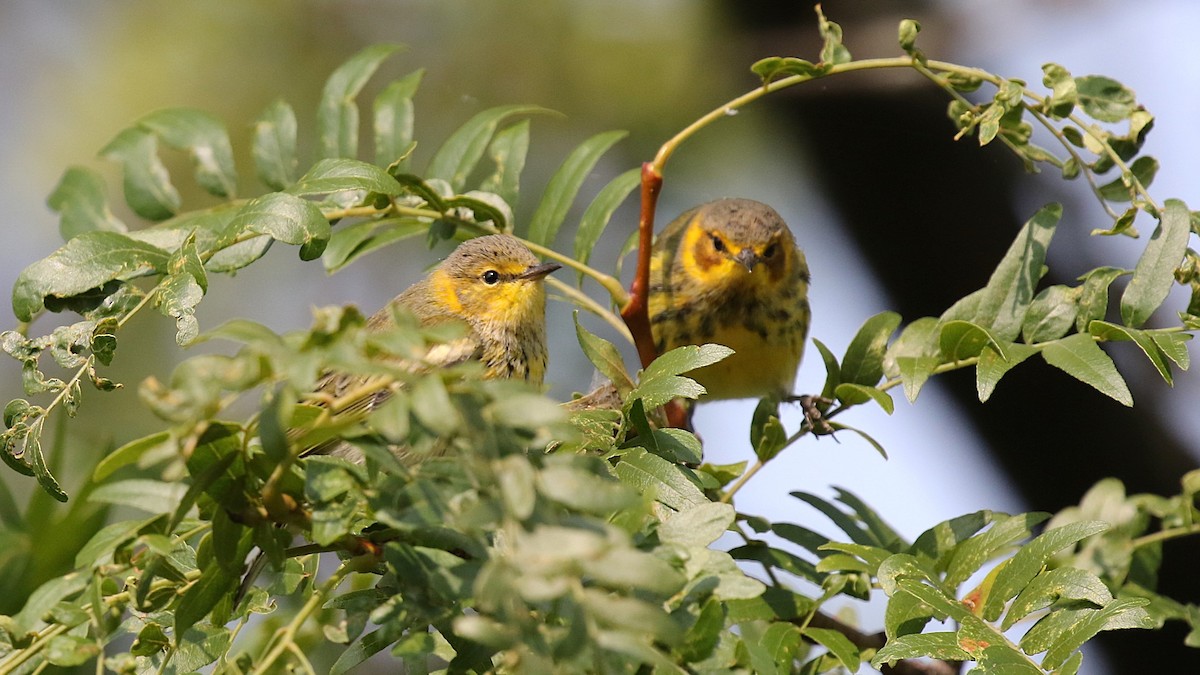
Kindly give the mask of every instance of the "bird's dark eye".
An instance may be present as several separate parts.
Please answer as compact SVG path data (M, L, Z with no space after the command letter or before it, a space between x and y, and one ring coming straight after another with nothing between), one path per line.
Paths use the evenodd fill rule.
M498 283L500 279L500 275L497 271L493 270L486 270L481 277L485 284L492 285Z
M725 244L721 238L717 234L712 234L711 237L714 250L718 252L722 252L726 250Z
M764 250L763 255L764 258L770 258L774 256L778 251L778 243L772 243Z

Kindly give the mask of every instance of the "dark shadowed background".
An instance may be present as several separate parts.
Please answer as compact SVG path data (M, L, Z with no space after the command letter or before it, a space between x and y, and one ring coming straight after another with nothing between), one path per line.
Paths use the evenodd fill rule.
M536 207L538 191L569 149L593 134L617 127L631 133L602 163L583 190L588 196L618 173L648 159L665 139L703 113L757 85L749 64L768 55L797 55L815 60L820 41L809 3L660 0L446 0L439 2L254 2L159 3L137 0L71 3L8 0L0 5L0 192L5 207L0 285L8 289L22 268L58 247L57 219L43 203L67 165L82 164L105 172L112 202L119 203L120 173L95 155L121 128L156 107L193 106L215 113L230 127L244 195L258 192L249 155L250 123L273 99L286 98L298 112L303 157L311 152L316 103L325 77L343 60L371 42L400 42L409 50L389 60L359 100L367 106L381 84L420 67L426 71L417 99L418 166L458 124L493 104L534 103L563 112L564 117L536 117L517 227ZM696 203L725 195L771 202L791 224L813 267L814 335L839 353L864 319L887 308L913 319L940 313L955 300L982 285L1023 221L1045 202L1062 201L1067 209L1049 260L1051 283L1066 283L1098 264L1132 267L1143 242L1087 237L1089 230L1110 225L1083 185L1051 175L1028 176L1003 148L954 141L943 95L914 73L887 71L813 82L770 98L710 128L679 151L666 172L659 224ZM916 407L900 402L893 417L864 409L843 420L870 431L891 453L886 463L857 437L800 442L741 494L740 509L822 528L820 517L787 494L798 489L829 495L834 484L859 494L909 537L943 519L981 508L1052 511L1073 503L1100 477L1120 476L1130 492L1179 493L1178 476L1196 465L1200 451L1197 376L1180 375L1173 392L1131 348L1110 350L1127 377L1137 405L1129 410L1044 365L1028 362L1005 379L988 405L978 404L970 371L941 377L924 390ZM1146 149L1163 164L1151 193L1200 206L1200 70L1200 7L1186 1L825 1L824 12L844 27L846 44L856 58L897 55L896 24L907 16L924 24L919 43L929 56L974 65L1039 85L1043 62L1058 62L1077 75L1102 73L1126 83L1158 118ZM279 331L308 326L311 306L352 302L373 312L447 250L429 251L416 239L376 253L333 277L281 247L233 279L215 279L198 313L202 329L234 316L250 316ZM151 373L163 378L182 356L170 321L145 314L125 331L110 376L128 386L113 395L87 394L61 459L67 489L76 489L101 453L159 427L137 400L136 384ZM1085 663L1086 673L1177 672L1200 655L1181 646L1182 631L1106 633ZM701 407L697 420L711 460L731 463L751 456L746 434L753 401ZM551 393L561 398L588 387L591 371L575 344L568 305L551 303ZM1194 541L1168 543L1163 583L1168 596L1200 602ZM594 260L609 269L637 217L629 203L617 215ZM187 158L167 155L188 209L207 203L183 176ZM0 395L20 397L19 370L8 360L0 364ZM802 366L799 388L815 392L824 377L818 358ZM879 628L879 607L853 606L867 629ZM23 499L33 484L5 470L1 478ZM578 209L557 243L566 252ZM1164 314L1185 306L1179 295ZM61 573L41 568L30 579ZM588 327L611 338L598 321Z

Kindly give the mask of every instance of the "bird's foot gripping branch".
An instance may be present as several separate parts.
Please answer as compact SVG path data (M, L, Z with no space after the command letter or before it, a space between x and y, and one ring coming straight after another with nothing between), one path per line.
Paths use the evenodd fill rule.
M897 387L913 402L931 376L972 367L984 402L1005 374L1034 355L1125 405L1132 396L1103 345L1142 352L1167 381L1188 365L1187 339L1200 325L1200 259L1188 247L1197 220L1182 202L1149 194L1158 163L1138 154L1152 118L1118 82L1046 65L1043 91L981 70L929 59L916 47L917 23L901 23L897 57L855 61L842 42L841 27L817 13L823 44L818 60L772 57L753 66L759 82L668 140L650 163L614 176L583 209L570 243L559 236L588 177L623 133L602 132L566 155L520 227L510 205L532 191L519 180L538 106L511 105L479 111L417 166L413 109L422 71L396 79L375 97L373 152L359 153L357 96L396 47L369 46L332 74L319 103L314 143L299 144L296 116L287 102L271 103L254 122L253 172L265 190L246 198L223 123L201 110L171 109L151 113L118 134L100 153L122 165L124 196L138 226L116 218L96 170L70 167L51 196L66 243L22 272L12 294L18 328L0 335L0 348L21 362L25 395L5 406L4 460L45 488L24 511L0 488L0 526L79 542L71 567L31 592L23 610L0 619L0 673L89 662L116 672L275 672L283 668L342 673L387 648L414 673L444 662L455 672L731 671L818 673L870 664L902 672L971 660L980 672L1078 673L1084 644L1102 631L1184 622L1200 633L1200 610L1155 591L1164 541L1196 534L1198 475L1184 475L1177 496L1127 495L1119 481L1105 479L1063 512L1010 515L987 510L950 518L909 539L855 494L838 489L833 500L796 490L794 502L828 517L834 536L737 510L738 497L754 476L811 431L854 430L841 421L858 405L871 402L892 413ZM1067 179L1083 177L1113 217L1100 233L1133 235L1139 217L1155 229L1134 269L1097 267L1074 284L1039 287L1062 208L1052 204L1032 215L982 287L937 316L907 322L891 311L871 316L841 352L813 339L827 376L805 424L785 430L773 394L749 421L753 460L715 466L693 434L656 423L661 406L707 393L688 373L716 366L732 351L723 345L654 340L651 318L655 204L671 153L717 120L780 89L864 70L914 70L946 93L958 136L1006 144L1027 167L1054 167ZM348 307L319 309L310 328L279 334L245 318L202 331L195 316L211 277L254 265L276 241L332 272L411 237L432 244L497 233L516 237L532 254L566 268L555 276L529 257L517 271L488 263L454 282L431 273L422 302L399 302L373 323ZM151 307L173 323L179 345L218 340L234 349L193 356L137 387L142 404L161 421L158 431L108 452L81 486L93 508L52 520L44 495L67 500L54 471L71 451L65 419L80 414L85 390L111 391L133 317ZM611 383L603 394L559 406L536 388L520 338L490 361L471 337L478 311L443 322L421 312L461 305L468 278L488 306L515 302L500 281L524 276L584 310L574 324L582 352ZM641 185L637 270L630 291L590 259L616 210ZM681 229L698 255L770 270L772 240L746 243L698 228ZM862 632L829 617L827 602L880 594L888 599L882 632ZM193 157L196 182L217 205L186 206L157 154L163 144ZM1175 282L1192 288L1192 300L1178 318L1146 327ZM641 369L632 374L604 331L637 347ZM253 584L245 565L256 548L274 573ZM1119 323L1106 320L1111 284L1124 276ZM305 450L330 444L352 446L362 462ZM36 335L35 327L68 310L81 318ZM110 505L132 506L140 516L105 524ZM1057 151L1031 144L1033 126L1047 130ZM47 546L9 552L34 564ZM825 443L809 451L851 453L850 446ZM465 344L468 358L446 358L451 346Z

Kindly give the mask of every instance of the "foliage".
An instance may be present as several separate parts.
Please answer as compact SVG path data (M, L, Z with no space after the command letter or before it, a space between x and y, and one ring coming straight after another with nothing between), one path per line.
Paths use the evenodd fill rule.
M407 671L632 672L645 665L666 672L824 672L922 657L975 663L975 672L1077 673L1083 644L1101 631L1188 622L1188 644L1200 644L1200 610L1155 593L1163 540L1194 533L1200 474L1184 475L1178 496L1126 495L1118 481L1103 480L1074 507L1056 515L979 512L948 519L907 542L859 497L839 489L836 503L799 491L792 496L823 514L846 536L832 539L791 523L768 521L735 509L736 494L762 468L812 429L784 430L774 401L762 401L751 423L754 464L706 465L696 436L660 425L659 407L703 392L685 373L729 354L719 345L680 348L631 375L615 346L575 321L582 350L617 389L620 408L564 408L521 382L482 380L476 363L418 373L396 364L455 334L397 314L396 329L370 332L354 309L319 308L310 329L280 335L246 319L201 332L194 313L214 275L253 265L278 240L333 272L404 238L424 237L431 243L489 232L517 232L535 251L577 271L576 283L553 282L559 293L630 337L616 316L584 291L590 279L619 307L630 299L616 278L587 265L611 215L637 185L636 169L616 176L585 208L569 257L553 249L586 177L623 134L602 132L569 153L544 190L528 226L518 230L513 215L537 106L513 105L481 111L448 137L420 172L412 167L418 71L385 86L373 102L374 162L359 159L359 93L396 46L366 48L330 76L317 111L317 159L300 160L294 109L276 100L254 123L255 176L270 191L246 199L222 122L199 110L171 109L150 113L119 133L100 153L123 166L125 202L148 225L133 229L113 215L98 173L69 167L48 201L60 214L64 246L21 272L12 294L20 329L0 334L0 348L22 363L26 396L5 406L4 459L14 470L36 478L47 496L67 501L42 442L48 421L74 415L87 384L102 392L121 386L103 377L131 317L150 306L174 322L179 345L218 340L238 345L232 353L191 356L168 378L140 383L141 401L164 422L161 431L113 450L97 466L82 509L94 533L74 556L74 572L45 581L12 616L0 617L0 673L89 662L117 672L272 672L286 663L307 672L343 672L386 649ZM868 435L832 419L865 402L892 412L896 386L913 402L930 376L974 366L982 402L1007 372L1034 355L1127 406L1133 398L1102 343L1132 342L1167 381L1188 365L1187 341L1200 322L1200 258L1187 246L1198 219L1178 199L1157 203L1148 191L1158 163L1137 153L1154 120L1122 85L1100 76L1073 77L1059 65L1044 66L1046 94L984 71L928 59L916 46L917 23L900 24L901 58L855 61L841 41L841 28L818 12L824 44L817 63L783 56L754 64L763 86L722 106L665 144L651 165L660 175L673 149L713 121L780 88L861 69L913 68L946 91L959 136L1006 144L1030 170L1052 165L1068 179L1084 176L1113 218L1099 234L1135 236L1134 221L1144 214L1156 227L1135 269L1097 268L1071 286L1038 287L1062 208L1050 204L1031 216L984 286L937 316L908 322L889 312L868 318L841 355L815 341L828 373L817 405L832 428ZM394 395L370 414L332 415L305 397L329 369L373 375L367 387ZM881 591L888 597L884 639L862 641L820 611L839 594L862 599ZM160 143L189 154L197 184L219 201L214 206L186 208L158 154ZM48 523L45 506L25 512L3 491L0 518L8 532L36 533ZM1177 325L1145 328L1175 282L1191 286L1193 299ZM367 457L364 465L324 456L299 458L299 449L333 437L347 438ZM30 338L30 324L45 313L69 310L82 319ZM132 506L146 515L98 527L108 505ZM1111 283L1130 276L1119 300L1121 323L1106 321ZM240 398L259 401L249 419L226 419ZM1031 142L1036 125L1059 144L1058 155ZM71 376L50 378L40 368L45 353ZM346 645L329 665L314 656L327 643ZM401 464L389 449L398 446L424 461ZM249 623L258 614L274 632L264 638ZM713 545L728 532L742 543L726 550ZM967 98L986 83L992 98Z

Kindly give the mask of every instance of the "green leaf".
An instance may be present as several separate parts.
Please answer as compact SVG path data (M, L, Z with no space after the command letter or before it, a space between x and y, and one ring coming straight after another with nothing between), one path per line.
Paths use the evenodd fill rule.
M96 230L118 232L125 232L128 228L111 212L107 199L103 178L95 171L81 167L70 167L64 173L47 200L48 207L60 214L59 230L63 239L68 240L81 233Z
M989 347L997 351L1001 356L1005 356L1003 345L985 328L967 321L953 320L942 323L939 341L943 361L953 363L979 356L985 347Z
M1007 675L1044 675L1044 671L1025 654L1018 649L991 625L980 620L971 614L960 625L958 631L958 641L960 646L964 648L985 672L1003 673Z
M812 341L820 354L826 371L826 378L822 390L821 396L825 398L832 398L834 390L841 382L840 365L837 358L829 348L817 338L813 338Z
M498 127L503 121L514 116L550 112L546 109L537 106L523 105L509 105L489 109L478 113L450 136L437 151L427 167L425 174L427 178L436 178L446 180L454 191L460 191L482 157Z
M197 182L209 193L220 197L233 198L236 193L237 177L229 137L222 122L214 116L201 110L186 108L169 108L150 113L138 120L137 125L154 133L170 147L187 152L192 161Z
M320 210L314 203L284 192L273 192L251 200L238 212L229 225L229 232L235 237L244 232L255 232L267 235L282 242L300 246L300 259L313 260L323 253L331 234L330 225Z
M846 405L857 405L873 400L889 415L894 412L894 402L889 394L875 387L856 384L843 383L837 387L834 394L838 401Z
M1007 601L1014 597L1038 575L1053 555L1081 540L1108 530L1110 526L1102 521L1085 521L1072 523L1046 531L1020 548L997 573L982 610L982 617L990 622L998 619Z
M680 649L680 654L686 662L696 662L704 660L712 654L718 643L724 630L726 610L721 601L714 597L710 597L701 607L685 638L684 643Z
M361 257L399 241L417 236L429 231L429 223L415 218L402 217L365 220L348 225L341 225L333 231L322 257L323 265L328 272L337 272Z
M330 675L343 675L399 639L405 633L405 626L398 622L390 622L354 641L349 647L340 654L330 669Z
M948 661L968 661L972 656L959 646L956 632L934 632L902 635L889 639L885 645L877 651L871 661L871 665L876 668L893 664L900 660L925 657Z
M579 313L577 309L573 315L577 338L584 354L602 375L612 382L618 392L623 393L631 391L635 385L625 368L624 361L616 347L610 342L588 331L579 320Z
M175 214L181 206L180 195L170 181L170 176L157 154L157 139L153 134L139 127L129 127L121 132L100 151L101 157L121 163L124 175L123 183L126 202L141 217L155 221L163 220Z
M61 601L82 591L92 579L89 573L72 572L45 582L30 594L20 612L12 616L14 635L19 638L36 629L38 625L53 607Z
M619 175L603 187L584 212L575 239L574 247L575 257L580 262L587 263L593 250L611 219L613 213L627 198L630 193L641 184L641 169L634 168Z
M1052 90L1045 104L1045 112L1054 119L1062 119L1070 115L1078 101L1078 91L1076 81L1065 68L1057 64L1047 63L1042 66L1043 74L1043 84Z
M348 190L359 190L393 196L400 194L402 189L396 179L380 168L367 163L351 159L321 159L287 192L299 196L322 194Z
M823 646L850 672L856 672L861 664L861 656L858 650L850 640L842 633L836 630L809 627L802 630L803 635Z
M898 591L909 593L927 605L926 612L932 614L940 620L949 619L963 623L978 619L970 612L963 603L940 587L936 587L928 582L914 578L899 577L894 583ZM881 565L881 575L887 567Z
M1082 289L1068 287L1064 285L1052 285L1042 290L1033 300L1024 319L1021 330L1022 338L1028 343L1046 342L1063 337L1076 323L1078 312L1078 302Z
M956 587L976 572L986 563L1001 554L1011 545L1029 535L1033 527L1048 518L1049 514L1043 513L1028 513L1014 516L995 515L993 524L989 529L968 539L956 547L946 566L945 584Z
M374 100L375 163L381 166L388 166L398 163L397 167L402 170L407 166L409 154L413 146L414 110L412 99L418 88L424 73L423 68L389 84Z
M283 190L295 182L297 165L296 150L297 123L294 111L289 104L281 99L277 99L265 109L255 121L252 148L258 179L273 190Z
M156 521L166 516L159 514L146 519L125 521L114 523L99 530L79 549L74 559L75 568L91 569L94 565L112 559L108 557L120 546L136 537L139 531Z
M821 65L836 65L851 61L851 55L848 49L842 44L843 34L842 29L839 24L828 20L823 13L819 3L816 7L820 35L823 39L823 45L820 53Z
M702 446L699 440L692 433L682 429L666 428L664 429L655 429L651 432L658 449L657 454L673 461L690 465L698 465L702 460Z
M530 241L543 246L551 246L584 181L592 171L602 155L613 145L628 134L623 131L609 131L594 136L580 145L571 152L549 181L541 200L531 219L527 236Z
M1140 193L1134 180L1144 189L1150 186L1159 168L1159 162L1151 156L1140 156L1130 166L1129 173L1124 173L1114 180L1098 188L1099 195L1106 200L1119 203L1138 201Z
M687 548L705 548L725 533L734 522L737 513L731 505L719 502L710 502L684 510L666 519L658 528L659 539L665 543L674 544Z
M1133 399L1126 384L1110 358L1095 342L1091 336L1086 334L1075 334L1047 344L1041 353L1045 361L1126 406L1133 406Z
M1190 234L1190 211L1182 201L1168 198L1159 224L1138 261L1132 278L1121 297L1121 315L1124 323L1132 328L1140 327L1164 301L1174 282L1174 271L1182 261Z
M1037 283L1045 273L1044 263L1047 249L1063 211L1061 204L1050 204L1038 211L1024 226L991 276L987 284L977 295L969 296L942 315L941 321L963 320L987 329L995 341L1007 343L1015 340L1019 334L1027 309L1032 301Z
M1094 574L1085 570L1073 567L1062 567L1043 572L1030 581L1019 593L1008 610L1001 625L1002 629L1007 630L1029 614L1049 607L1060 600L1083 600L1100 607L1112 601L1113 596L1101 579Z
M878 547L890 550L897 549L903 544L904 540L900 535L880 517L878 513L853 493L843 488L835 488L838 500L851 508L859 519L867 525L868 529L874 537Z
M1103 340L1112 341L1134 341L1169 385L1173 385L1173 377L1165 355L1160 348L1157 342L1148 331L1126 327L1102 321L1095 321L1090 324L1089 329L1090 334Z
M793 497L803 501L819 511L827 517L845 533L855 543L868 546L883 546L884 542L880 541L876 536L852 517L828 501L810 493L798 491L788 493Z
M361 50L333 72L326 82L317 113L317 125L320 139L319 156L323 158L352 158L358 155L359 112L354 99L383 61L401 47L394 44L375 44Z
M597 622L602 625L643 636L649 636L668 645L676 643L682 638L682 631L659 606L631 598L625 598L608 594L599 590L589 588L584 590L583 605Z
M30 265L19 274L13 288L13 310L19 320L28 321L52 299L60 302L102 287L109 288L109 282L129 280L163 271L170 256L165 251L115 232L93 231L78 235L47 257ZM113 287L94 300L96 304L117 288Z
M538 490L548 498L570 508L602 516L614 513L631 506L637 502L637 497L628 487L609 478L604 477L580 467L555 465L544 468L537 475Z
M88 496L90 502L117 504L134 507L149 513L168 513L174 511L187 491L187 485L182 483L170 483L146 479L129 479L102 485L91 491Z
M530 122L526 118L497 132L489 145L487 153L495 165L495 171L481 183L481 189L497 194L515 210L519 195L520 177L526 162L530 136Z
M889 338L899 325L901 319L898 313L888 311L877 314L866 320L849 344L840 365L841 383L857 384L872 387L878 383L884 373L883 362Z
M944 565L950 555L958 545L975 534L992 521L996 514L986 509L944 521L930 528L918 536L910 547L908 552L919 561L927 563L936 571L944 571Z
M779 419L779 401L772 397L768 397L761 400L756 407L751 421L750 442L757 458L762 462L770 461L786 446L787 434Z
M451 436L463 422L461 416L452 403L444 382L435 374L417 380L412 389L412 412L417 419L431 431L440 436Z
M200 577L184 591L176 607L174 625L176 635L183 635L194 625L209 614L226 594L236 589L238 578L218 565L209 565L203 569Z
M765 566L779 569L812 582L819 584L825 579L825 575L818 572L812 563L790 552L768 546L760 542L757 542L733 548L729 551L729 555L737 560L757 562Z
M997 100L989 104L978 118L978 139L981 147L992 142L1000 132L1002 120L1008 109L1001 101Z
M978 397L981 402L986 402L990 397L999 381L1008 371L1039 351L1036 347L1020 343L1012 343L1004 346L1005 356L1001 356L991 345L984 348L976 365L976 381Z
M896 364L904 387L905 395L910 403L915 402L920 390L931 375L940 362L938 358L930 356L912 357L908 356L896 357Z
M1086 114L1101 122L1119 122L1128 118L1137 107L1134 93L1116 81L1104 76L1084 76L1075 79L1079 103Z
M901 19L899 24L898 35L899 44L904 51L911 56L916 56L920 52L915 48L915 43L917 36L921 29L920 23L912 19Z
M687 578L668 562L652 554L629 548L611 548L601 556L586 558L580 562L582 574L598 585L617 591L635 589L663 596L668 596L680 590L687 582Z
M636 448L624 454L615 468L616 473L621 480L637 489L640 493L649 495L666 505L678 511L683 511L694 506L711 503L688 476L685 469L641 448Z
M1075 327L1078 332L1086 332L1090 323L1096 320L1102 320L1107 313L1109 294L1109 287L1116 278L1129 272L1118 268L1108 267L1100 267L1089 272L1081 278L1083 282L1078 302L1078 311Z
M192 342L199 334L199 325L194 315L195 309L203 297L204 291L192 275L184 273L174 273L168 275L160 285L156 301L162 313L176 320L176 343L183 347Z
M765 84L782 77L791 76L816 77L824 74L825 68L816 65L806 60L794 57L768 57L755 62L751 67L752 72L759 76Z
M888 459L888 455L885 448L874 438L865 432L857 428L837 422L830 421L828 424L834 431L848 431L856 434L862 438L877 451L884 460Z
M696 399L705 392L703 387L690 378L680 377L678 373L690 371L717 362L734 352L723 345L708 344L699 346L689 345L674 349L660 356L641 373L638 384L627 398L627 402L642 398L647 409L660 406L675 398Z
M1188 370L1190 363L1190 357L1186 345L1194 336L1189 333L1176 333L1151 330L1147 332L1162 352L1182 370Z
M1060 631L1053 631L1051 635L1041 634L1036 636L1042 639L1050 638L1050 643L1043 658L1043 666L1047 668L1056 668L1063 664L1073 653L1100 631L1131 628L1152 629L1155 625L1144 608L1150 601L1145 598L1118 598L1101 609L1093 610L1086 609L1073 613L1075 620L1060 626ZM1025 646L1031 634L1026 634L1021 643L1022 648L1028 651L1033 648ZM1054 615L1052 614L1044 619L1029 632L1032 633Z
M97 656L101 649L96 640L88 637L71 635L57 635L50 640L45 649L46 660L53 665L63 667L80 666Z
M217 339L223 339L253 346L257 349L264 351L277 347L282 347L283 343L280 337L264 325L247 319L232 319L204 333L198 340L203 341Z
M831 542L828 537L801 526L790 523L772 523L770 529L772 533L781 538L805 549L819 556L826 555L822 547Z
M912 322L903 329L898 337L888 348L883 361L885 372L889 377L899 377L903 385L906 398L911 402L915 401L921 388L939 364L938 328L940 323L934 317L923 317Z
M1054 675L1077 675L1082 664L1083 654L1080 650L1071 654L1058 669L1054 671Z
M446 200L447 206L461 211L469 209L470 213L466 217L475 222L480 223L491 222L497 231L508 232L512 229L513 214L508 204L494 194L480 191L471 191L463 195L457 195Z
M1139 237L1137 229L1133 227L1136 216L1142 211L1135 206L1131 206L1115 219L1113 226L1109 229L1095 228L1091 231L1091 235L1104 236L1127 235L1131 237Z
M228 652L232 637L229 629L219 625L198 624L176 637L176 645L167 672L184 673L193 673L214 662ZM176 616L176 626L180 622Z
M790 623L778 622L765 623L756 622L739 624L742 641L741 646L748 654L750 661L750 671L759 675L783 675L792 671L794 661L801 654L802 642L800 629Z

